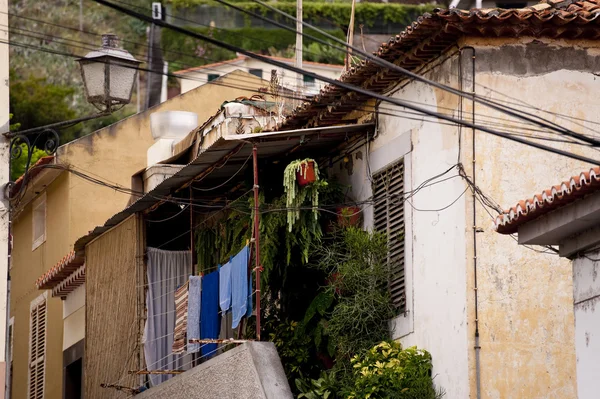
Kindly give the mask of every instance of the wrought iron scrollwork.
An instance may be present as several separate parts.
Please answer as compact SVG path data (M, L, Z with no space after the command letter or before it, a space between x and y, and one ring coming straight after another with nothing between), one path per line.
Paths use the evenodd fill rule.
M32 154L36 148L44 150L49 155L54 154L59 147L60 139L59 133L55 130L51 128L44 128L41 132L32 134L15 133L11 138L10 147L10 152L11 160L18 159L22 156L25 150L27 156L24 173L22 177L22 183L17 193L12 193L12 189L16 183L11 181L7 186L9 199L14 200L19 198L27 185L29 178L29 173L31 165Z

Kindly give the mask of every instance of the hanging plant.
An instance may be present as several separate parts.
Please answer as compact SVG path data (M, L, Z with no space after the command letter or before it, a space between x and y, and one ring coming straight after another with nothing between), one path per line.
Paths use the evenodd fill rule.
M320 181L318 165L313 159L308 158L303 160L296 160L290 163L284 171L284 179L283 183L286 196L287 219L288 231L291 232L295 223L300 217L300 208L307 198L311 199L313 212L315 222L318 218L319 189L328 183Z

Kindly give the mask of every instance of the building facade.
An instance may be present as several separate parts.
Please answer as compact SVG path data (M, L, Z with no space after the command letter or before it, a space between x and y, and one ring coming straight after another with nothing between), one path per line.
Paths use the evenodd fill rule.
M271 80L271 70L276 70L278 77L283 88L294 91L297 91L306 95L317 94L324 85L324 83L306 75L298 77L295 73L273 66L267 63L244 56L240 55L236 58L231 60L196 67L179 71L175 73L180 77L181 92L184 93L188 91L217 79L226 74L237 70L241 70L263 79ZM339 78L344 66L305 61L303 63L303 69L333 79ZM294 60L285 58L268 56L268 58L294 66ZM238 84L244 86L248 86L248 82L240 80Z
M512 237L495 234L492 220L501 210L497 204L516 202L532 183L552 185L556 175L570 175L584 168L584 163L432 117L382 101L377 108L377 129L373 141L360 148L340 176L345 176L357 201L372 200L374 205L363 210L365 227L392 233L390 257L397 257L397 291L392 293L404 310L392 323L393 335L405 345L416 345L432 352L436 384L445 390L448 397L517 398L577 398L575 344L571 289L573 282L569 263L538 248L513 248ZM599 42L591 39L599 30L594 22L582 29L567 23L558 28L561 13L575 16L582 4L557 9L548 2L529 8L513 10L494 9L477 11L443 10L422 16L410 29L390 40L376 53L381 57L443 85L540 115L570 129L589 132L598 121L598 115L585 105L599 87L595 74ZM469 98L460 97L369 61L341 79L427 110L535 139L537 130ZM372 104L366 96L350 95L343 89L327 85L320 97L297 111L279 128L283 130L333 125L356 119L362 113L355 103ZM560 149L591 156L593 152L577 144L560 142ZM404 201L390 201L389 196L404 191ZM596 14L585 14L586 22Z
M597 397L597 383L600 373L597 360L600 355L600 317L595 310L600 296L600 286L597 280L600 259L598 246L600 242L597 225L599 220L598 214L600 201L600 168L596 167L585 171L520 202L496 218L496 232L503 234L518 234L519 245L550 245L556 247L558 255L572 260L573 287L572 300L575 316L575 334L574 339L577 358L577 381L578 399L589 399Z
M11 317L13 373L12 378L12 398L63 398L68 381L64 378L78 372L62 360L76 362L82 355L85 318L85 285L69 295L40 291L36 285L39 276L56 278L52 271L60 270L65 264L81 266L72 251L75 240L126 206L130 199L130 191L120 192L115 187L131 187L131 175L146 167L148 148L154 143L150 130L150 113L176 110L196 113L201 120L213 114L224 101L243 96L251 96L255 92L239 89L230 82L242 78L261 84L258 78L241 71L222 78L227 87L215 85L207 86L176 97L144 113L138 114L60 147L54 156L44 158L31 170L36 171L19 204L15 204L12 223L13 247L10 273L12 285L10 308ZM94 177L114 186L94 184L88 177ZM31 358L34 349L38 352Z

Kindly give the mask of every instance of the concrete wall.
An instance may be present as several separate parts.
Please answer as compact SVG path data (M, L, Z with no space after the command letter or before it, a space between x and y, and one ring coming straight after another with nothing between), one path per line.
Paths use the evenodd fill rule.
M271 69L277 69L279 78L282 82L282 86L291 90L295 90L298 82L304 87L303 79L298 81L295 73L260 61L249 58L235 65L229 64L213 67L209 70L202 70L195 72L189 72L184 75L188 76L192 79L180 79L181 91L183 93L207 83L209 74L218 74L222 76L233 71L240 70L247 72L251 69L263 69L263 79L270 81ZM303 69L334 79L337 79L341 74L343 68L324 67L308 63L303 63ZM240 86L256 90L260 87L265 87L265 84L254 85L247 79L239 79L234 83ZM306 86L305 90L317 93L325 84L320 81L315 81L315 87Z
M596 250L587 254L587 257L576 258L573 264L573 294L575 317L575 341L577 357L577 384L579 399L592 399L598 397L598 382L600 378L600 364L598 360L600 356L600 319L597 307L600 301L600 279L598 278L600 270L600 263L596 260L600 259L600 251Z
M138 395L139 399L161 398L179 399L202 399L225 398L248 399L293 399L280 359L272 342L248 342L211 359L192 369Z
M103 186L94 184L65 172L46 188L47 203L46 242L32 252L32 233L31 204L23 204L18 218L13 221L13 237L14 245L11 272L11 313L15 318L13 393L15 398L26 397L28 365L29 333L29 303L40 294L34 285L37 278L53 266L72 249L75 241L125 207L129 199L128 195ZM222 79L235 87L228 88L209 85L176 97L151 109L147 113L138 114L60 147L56 155L57 162L70 165L75 169L105 181L128 187L131 183L131 176L146 166L146 150L153 143L149 123L149 114L173 109L198 113L200 124L214 114L223 102L243 95L248 96L253 93L235 88L236 79L260 80L255 77L240 71ZM46 377L46 399L62 398L63 307L60 299L49 296Z

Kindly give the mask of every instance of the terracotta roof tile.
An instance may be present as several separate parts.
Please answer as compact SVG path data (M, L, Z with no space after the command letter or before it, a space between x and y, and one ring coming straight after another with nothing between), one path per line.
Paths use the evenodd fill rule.
M596 39L600 38L600 1L545 0L533 6L519 9L502 9L498 8L463 10L454 9L444 10L438 9L422 15L402 32L381 45L374 54L388 61L393 62L406 69L416 71L424 64L431 61L455 44L457 39L464 35L487 37L508 37L531 36L535 37ZM293 114L280 124L277 130L286 130L306 127L325 126L339 123L342 116L356 108L356 104L368 100L367 96L357 95L349 102L348 91L330 84L325 86L318 95L296 108ZM366 89L383 94L405 79L404 75L379 66L370 61L363 61L351 68L340 77L340 81L361 86Z
M600 167L595 167L560 183L535 195L528 199L519 201L516 205L506 211L495 219L495 228L498 233L505 234L512 234L517 232L519 227L525 223L533 220L554 210L559 207L566 205L594 192L600 191Z
M37 279L36 286L39 289L52 289L64 279L79 268L83 264L84 260L83 256L81 256L74 251L72 251L66 255L44 274Z

